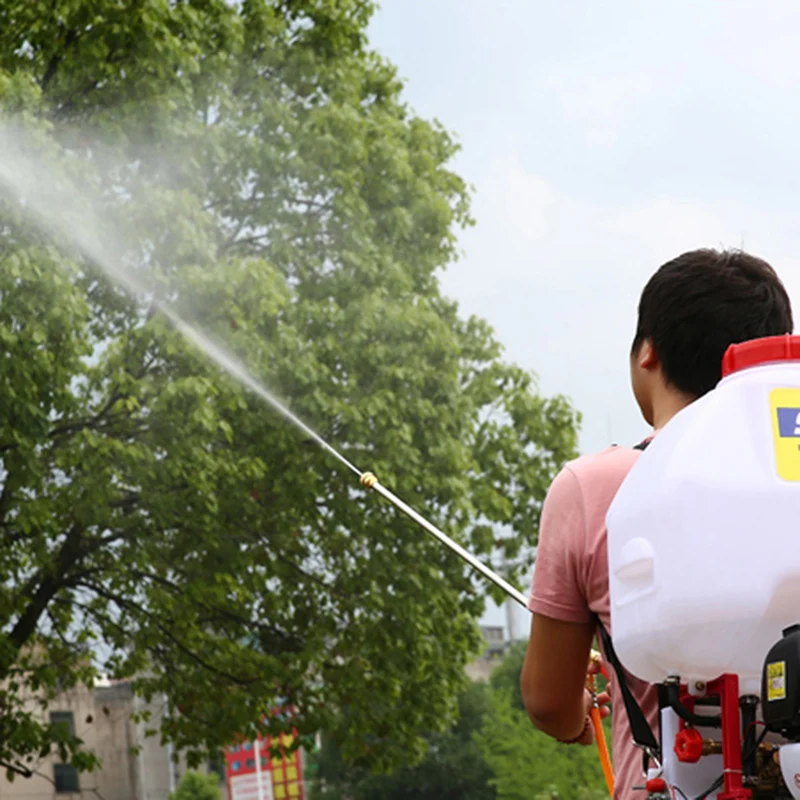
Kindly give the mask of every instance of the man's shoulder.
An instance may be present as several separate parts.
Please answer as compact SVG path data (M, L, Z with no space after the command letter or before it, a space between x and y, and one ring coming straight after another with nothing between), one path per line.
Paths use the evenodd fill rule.
M582 456L567 463L565 469L569 471L584 490L590 489L596 486L601 487L615 484L619 485L635 463L641 451L630 447L612 446L598 452Z

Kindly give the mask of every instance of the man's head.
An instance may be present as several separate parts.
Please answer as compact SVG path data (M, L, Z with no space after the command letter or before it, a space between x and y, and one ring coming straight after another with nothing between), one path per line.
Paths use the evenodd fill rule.
M648 424L659 425L657 406L685 405L710 391L720 381L722 357L729 345L751 339L793 332L793 322L790 300L781 281L768 263L744 252L703 249L685 253L660 267L645 286L640 300L637 330L631 354L631 375L634 394Z

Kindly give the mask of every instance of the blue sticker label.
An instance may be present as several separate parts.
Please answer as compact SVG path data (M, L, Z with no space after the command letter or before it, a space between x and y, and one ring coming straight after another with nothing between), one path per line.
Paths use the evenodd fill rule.
M800 408L793 408L779 407L776 409L778 417L779 435L782 438L800 438Z

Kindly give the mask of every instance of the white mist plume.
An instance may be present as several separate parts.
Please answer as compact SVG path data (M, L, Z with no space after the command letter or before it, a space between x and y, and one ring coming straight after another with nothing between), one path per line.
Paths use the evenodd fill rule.
M357 475L361 476L362 472L280 402L270 391L254 378L240 361L194 325L188 322L139 275L124 267L122 248L113 244L122 237L106 217L98 214L103 202L86 188L76 186L55 161L29 155L28 135L12 127L0 125L0 193L22 205L41 231L76 248L96 269L100 269L116 284L134 295L151 297L153 303L185 338L219 367L257 395Z

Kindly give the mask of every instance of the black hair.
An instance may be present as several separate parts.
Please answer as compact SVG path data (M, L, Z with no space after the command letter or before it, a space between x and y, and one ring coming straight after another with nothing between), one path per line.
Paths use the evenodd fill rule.
M683 392L698 398L713 389L720 380L723 354L731 344L762 337L793 332L793 319L790 299L776 272L766 261L739 250L700 249L685 253L661 266L644 288L639 305L637 330L633 345L634 354L645 339L650 340L659 359L667 383Z

